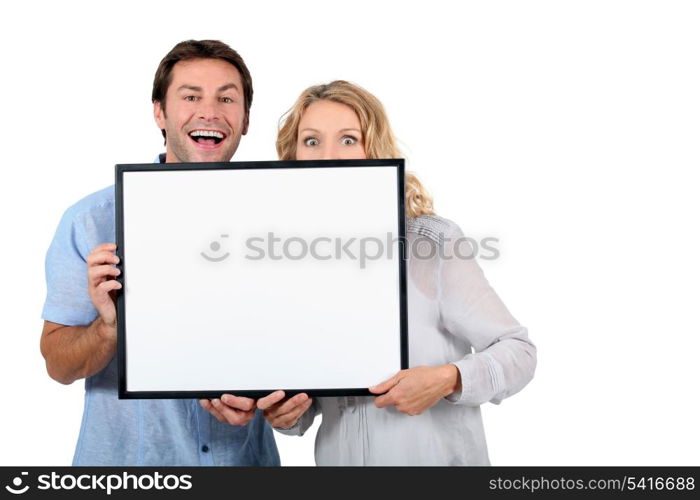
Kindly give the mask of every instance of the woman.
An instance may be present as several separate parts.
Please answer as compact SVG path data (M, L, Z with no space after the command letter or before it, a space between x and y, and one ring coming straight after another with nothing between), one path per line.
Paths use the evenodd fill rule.
M416 177L409 173L406 180L408 264L409 368L369 389L379 397L320 397L313 400L303 393L287 399L281 390L257 401L265 416L277 430L286 434L302 435L321 412L323 419L316 438L315 456L317 465L488 465L489 461L479 405L488 401L496 403L522 389L533 378L536 362L536 349L527 337L527 330L514 319L489 285L477 263L460 245L461 229L453 222L434 214L431 198ZM401 157L381 102L365 90L344 80L307 88L284 118L276 141L280 160L391 158Z

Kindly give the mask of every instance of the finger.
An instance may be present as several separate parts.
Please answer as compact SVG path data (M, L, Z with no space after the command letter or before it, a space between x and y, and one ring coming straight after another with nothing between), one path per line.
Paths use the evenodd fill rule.
M220 422L227 423L223 415L214 408L209 400L205 399L200 399L200 405L211 414L215 418Z
M255 416L255 409L249 411L239 410L232 408L218 399L213 399L212 403L215 409L218 410L228 423L232 425L245 425Z
M258 409L266 410L270 408L284 399L285 395L284 391L279 390L272 393L264 397L257 400L256 405Z
M221 396L221 401L228 406L234 408L238 410L246 411L250 411L255 409L255 400L250 398L242 397L237 397L233 395L229 394L225 394Z
M245 413L227 406L218 399L212 399L211 403L214 409L223 417L224 421L232 425L240 425L243 421L242 414Z
M122 288L122 284L112 280L101 284L93 290L89 290L90 299L95 307L97 308L100 315L106 322L116 325L116 318L114 317L116 314L116 291Z
M122 284L116 280L109 280L103 282L98 285L95 289L98 294L103 294L107 295L110 291L120 289L122 288Z
M93 253L103 251L115 251L117 247L116 243L108 242L106 243L102 243L92 249L93 250L89 253Z
M299 393L281 404L278 409L277 414L282 415L289 413L296 409L297 407L306 403L309 399L308 395L304 393Z
M100 250L96 248L88 254L88 259L95 260L99 258L107 258L111 259L112 257L116 257L116 249L110 250L106 250L104 249Z
M104 251L99 251L101 252L92 253L87 256L86 261L89 266L108 263L115 264L119 263L119 257L112 252Z
M222 423L228 424L228 422L226 418L217 410L212 406L211 406L209 410L208 410L211 415L217 420Z
M270 421L280 418L284 418L291 412L295 410L301 405L305 404L310 398L305 393L301 393L275 404L264 410L264 417Z
M394 386L398 383L401 377L401 371L389 379L376 385L369 388L370 392L377 394L382 394L390 390Z
M121 270L115 266L109 265L97 265L88 268L88 277L92 285L95 286L106 277L110 276L115 277L121 274Z
M383 395L376 397L374 403L377 408L382 408L394 405L397 403L396 395L390 391Z
M308 399L301 405L296 407L292 412L272 418L267 418L268 421L272 426L284 429L294 426L302 415L309 409L313 402L313 399Z
M284 417L287 419L287 426L291 426L295 424L304 413L312 406L313 400L309 398L305 402L298 406Z

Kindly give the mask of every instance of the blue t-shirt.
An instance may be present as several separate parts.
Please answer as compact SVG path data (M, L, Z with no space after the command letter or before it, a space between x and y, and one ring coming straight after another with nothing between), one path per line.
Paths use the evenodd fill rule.
M80 433L72 465L121 466L133 465L156 466L183 465L253 465L275 466L281 464L271 428L259 411L248 425L241 427L220 423L198 404L198 400L118 400L117 362L115 357L105 368L85 381L85 402ZM45 320L69 326L89 325L98 315L87 293L87 255L101 243L115 242L115 219L114 186L110 186L84 198L66 211L61 220L46 257L47 296L42 315Z

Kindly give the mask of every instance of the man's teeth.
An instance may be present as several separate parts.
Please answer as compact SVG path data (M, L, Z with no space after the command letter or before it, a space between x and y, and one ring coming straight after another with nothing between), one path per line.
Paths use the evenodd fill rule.
M224 134L220 132L216 131L197 130L190 133L191 138L192 137L211 137L219 139L223 139L224 138Z

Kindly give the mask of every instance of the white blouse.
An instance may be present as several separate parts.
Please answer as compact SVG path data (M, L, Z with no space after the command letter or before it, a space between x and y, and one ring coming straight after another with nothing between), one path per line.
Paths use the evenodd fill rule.
M521 390L533 377L536 364L536 348L528 338L527 329L516 321L489 284L475 258L469 258L471 248L467 241L457 239L464 236L457 224L438 215L407 218L409 366L455 364L461 375L462 390L443 399L420 415L412 416L398 412L394 406L380 409L374 405L374 397L319 397L293 427L277 431L291 435L303 435L317 414L322 413L322 421L316 437L315 456L317 465L490 465L480 409L481 404L489 401L496 404Z

